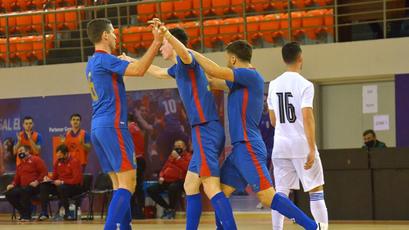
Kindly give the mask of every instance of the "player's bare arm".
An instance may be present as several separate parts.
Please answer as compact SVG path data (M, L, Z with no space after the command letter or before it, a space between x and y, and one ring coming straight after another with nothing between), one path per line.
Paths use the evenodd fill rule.
M214 77L207 74L206 73L206 77L208 80L210 88L216 90L229 91L229 88L227 86L225 81L220 79L218 79Z
M192 56L191 55L185 45L184 45L169 32L167 28L163 25L160 28L161 31L165 33L165 35L164 35L167 41L171 44L174 49L176 53L184 64L191 64L193 60ZM160 20L155 18L155 19L152 20Z
M197 52L192 50L192 51L195 56L196 61L200 64L205 72L209 75L219 79L226 80L233 82L234 80L234 75L233 70L227 67L222 67L218 65L218 64L207 58L203 55Z
M269 110L270 125L271 123L272 127L275 127L276 123L276 117L274 111L275 110Z
M302 108L302 112L303 118L304 129L309 147L309 153L307 158L307 162L305 164L304 168L308 170L309 169L313 166L315 159L315 151L316 153L315 144L315 121L313 113L313 108L311 107L305 107L307 108Z
M147 73L153 76L158 79L172 79L170 75L168 75L167 68L163 68L152 64L148 69Z
M137 60L136 59L130 64L128 66L126 70L124 75L127 76L143 77L144 73L145 74L149 67L152 63L154 58L159 50L160 47L164 38L164 34L165 32L160 30L160 22L155 22L150 25L152 29L153 37L154 35L154 40L151 45L141 59Z

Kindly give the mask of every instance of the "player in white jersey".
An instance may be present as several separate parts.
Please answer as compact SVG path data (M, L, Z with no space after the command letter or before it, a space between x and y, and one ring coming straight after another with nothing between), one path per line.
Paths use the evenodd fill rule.
M274 80L270 82L267 102L270 111L270 120L275 129L274 146L272 156L274 171L276 190L288 196L291 189L299 189L299 181L301 181L304 191L310 193L310 209L316 222L328 223L328 215L324 197L323 187L324 183L323 171L321 162L315 141L315 122L313 112L314 87L312 83L300 75L303 61L301 47L295 42L291 42L282 47L282 53L283 59L287 66L287 71ZM276 211L272 211L273 230L282 230L284 217Z

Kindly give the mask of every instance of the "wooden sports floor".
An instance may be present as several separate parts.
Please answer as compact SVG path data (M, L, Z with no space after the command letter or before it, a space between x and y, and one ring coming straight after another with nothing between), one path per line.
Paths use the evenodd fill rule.
M61 222L45 221L41 222L35 221L27 223L20 223L16 221L11 221L9 215L0 215L0 230L42 230L46 229L57 230L99 230L103 229L103 223L101 220L87 221L79 221ZM333 230L409 230L409 221L384 221L380 222L366 221L335 221L330 223L330 229ZM243 230L271 230L270 214L266 213L235 213L238 229ZM138 230L149 230L153 229L174 230L179 229L183 230L185 226L185 222L184 217L181 216L174 220L133 220L133 229ZM215 228L213 217L209 215L202 216L199 228L201 230L214 230ZM284 228L286 230L297 230L301 228L286 220Z

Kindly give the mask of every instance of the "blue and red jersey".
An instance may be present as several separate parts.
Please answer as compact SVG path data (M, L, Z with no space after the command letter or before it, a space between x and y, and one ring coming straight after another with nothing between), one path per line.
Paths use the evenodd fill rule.
M99 127L110 127L127 129L127 107L126 94L123 76L130 62L119 59L115 56L102 51L96 50L93 56L89 60L86 69L86 75L89 85L93 102L92 103L92 120L91 125L92 129Z
M168 74L176 80L180 96L185 107L186 108L190 124L192 126L206 123L210 121L215 121L219 120L218 114L216 109L214 96L210 91L207 79L203 70L192 54L192 63L188 64L184 64L181 59L177 56L177 63L168 69Z
M228 98L228 110L229 128L232 144L243 141L262 141L262 139L258 125L260 121L263 109L264 79L255 69L241 68L237 68L233 70L234 74L234 82L226 81L226 83L230 90Z

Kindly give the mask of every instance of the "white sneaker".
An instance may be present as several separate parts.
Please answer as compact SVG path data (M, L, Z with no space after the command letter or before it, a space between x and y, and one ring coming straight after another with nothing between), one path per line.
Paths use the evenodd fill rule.
M263 209L264 207L262 203L261 202L257 204L256 208L259 209Z
M328 230L328 223L317 223L318 227L317 230Z

